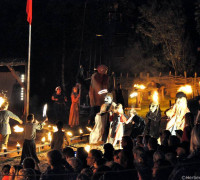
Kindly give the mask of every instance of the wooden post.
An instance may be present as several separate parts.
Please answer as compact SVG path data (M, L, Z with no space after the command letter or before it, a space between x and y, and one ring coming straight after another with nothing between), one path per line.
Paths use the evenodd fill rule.
M186 71L184 71L185 83L186 85L187 83L187 75Z

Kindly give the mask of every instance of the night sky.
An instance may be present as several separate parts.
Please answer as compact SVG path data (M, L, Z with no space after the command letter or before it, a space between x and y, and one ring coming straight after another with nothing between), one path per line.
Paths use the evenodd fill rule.
M61 68L62 58L64 58L65 64L65 75L66 93L69 98L71 89L76 82L76 77L79 67L79 61L81 42L83 28L84 12L85 18L83 38L81 58L80 60L85 70L91 73L94 67L101 63L106 65L110 68L110 72L118 70L115 66L117 59L122 59L130 41L130 37L134 37L138 41L140 39L136 34L136 28L139 16L138 9L141 5L146 3L146 0L139 1L135 0L121 0L117 1L111 0L88 0L85 5L86 0L33 0L32 42L31 57L31 98L36 98L41 104L49 100L56 86L61 85ZM27 61L28 51L28 23L26 20L26 0L0 0L0 58L23 58ZM196 26L194 18L194 5L195 1L185 0L183 3L185 8L186 20L186 29L193 41L193 48L195 52L198 45L198 36L195 28ZM116 2L119 2L117 10L117 13L113 13ZM101 37L96 36L96 34L101 34ZM127 72L129 71L129 67L127 67Z

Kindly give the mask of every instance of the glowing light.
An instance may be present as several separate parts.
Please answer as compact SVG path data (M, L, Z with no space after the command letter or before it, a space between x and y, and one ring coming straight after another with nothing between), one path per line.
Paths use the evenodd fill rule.
M59 129L55 126L53 126L53 132L57 132L58 130Z
M134 84L134 86L136 89L140 89L144 90L146 87L144 85L140 84Z
M158 103L158 92L156 91L154 91L152 98L154 103Z
M90 145L87 145L84 147L85 151L89 153L90 149Z
M24 99L24 89L25 88L21 87L21 101L25 100ZM25 81L25 75L23 74L21 74L21 82L24 83Z
M68 131L67 134L69 136L73 136L72 132Z
M104 90L100 90L98 93L99 95L103 94L108 93L108 90L106 89L102 89Z
M132 98L138 96L138 93L136 92L134 92L130 94L131 99Z
M24 130L25 129L17 125L12 128L14 128L14 132L23 132Z
M178 90L178 92L184 92L186 94L191 94L192 92L192 87L189 85L184 85L186 86L181 86Z
M46 117L47 115L47 109L48 107L46 103L43 108L43 117Z
M85 128L90 132L92 131L92 128L88 127Z
M48 128L51 128L51 125L48 125Z
M2 97L0 97L0 108L2 105L5 101L6 100Z
M52 142L50 141L52 141L52 136L50 131L48 134L48 141Z
M16 147L19 148L20 148L20 143L19 145L18 141Z
M44 136L41 140L43 144L44 142L45 144L46 139Z
M83 134L83 130L81 129L79 129L79 133L82 134Z

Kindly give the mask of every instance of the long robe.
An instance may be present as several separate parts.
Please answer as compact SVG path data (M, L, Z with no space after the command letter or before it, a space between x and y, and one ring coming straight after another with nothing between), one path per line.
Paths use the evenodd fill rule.
M91 144L95 144L101 141L103 141L103 136L107 125L108 117L108 113L102 113L104 114L98 113L95 117L95 125L91 133L90 132L89 143Z
M71 98L72 103L71 106L70 110L69 123L70 126L78 126L79 124L79 101L80 95L76 95L72 93Z

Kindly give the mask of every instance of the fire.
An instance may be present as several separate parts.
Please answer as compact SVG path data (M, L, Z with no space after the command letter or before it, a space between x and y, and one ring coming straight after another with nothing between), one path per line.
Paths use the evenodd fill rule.
M68 131L67 134L69 136L73 136L72 132Z
M134 92L130 94L131 99L132 98L138 96L138 93L136 92Z
M44 136L41 140L43 144L44 142L45 144L46 139Z
M90 149L90 145L87 145L84 147L85 151L89 153Z
M134 84L134 86L135 88L144 90L146 87L142 84Z
M92 131L92 128L88 127L85 128L90 132Z
M48 141L52 142L50 141L52 141L52 136L50 131L48 134Z
M186 86L181 86L178 90L178 92L184 92L186 94L191 94L192 92L192 87L189 85L184 85Z
M158 103L158 92L156 91L154 91L153 95L152 99L153 97L153 102Z
M48 128L51 128L51 125L48 125Z
M5 99L1 97L0 98L0 108L5 101Z
M43 108L43 117L46 117L47 115L47 109L48 107L46 103Z
M17 125L12 128L14 128L14 132L23 132L24 130L24 128L20 127Z
M16 147L20 147L20 143L19 145L18 141Z
M53 132L57 132L58 130L59 129L55 126L53 126Z
M83 130L81 129L79 129L79 133L82 134L83 134Z

